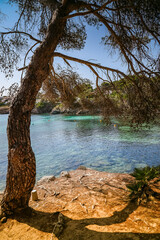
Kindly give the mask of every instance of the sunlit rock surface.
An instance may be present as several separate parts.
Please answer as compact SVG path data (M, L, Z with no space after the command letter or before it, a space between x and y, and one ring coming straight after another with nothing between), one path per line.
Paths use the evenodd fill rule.
M74 239L79 240L83 239L86 240L104 240L108 239L113 240L160 240L160 201L155 199L146 205L143 203L139 206L134 203L129 201L128 196L129 193L126 185L134 181L134 178L127 174L112 173L100 172L82 167L79 169L69 172L70 177L58 177L52 181L44 181L34 187L38 194L38 201L30 201L30 205L34 210L32 216L19 216L15 219L8 219L7 222L0 225L0 239L10 240L12 235L12 240L22 239L26 239L65 240L70 240ZM160 187L160 184L158 183L153 187L157 192ZM61 219L63 220L61 224Z

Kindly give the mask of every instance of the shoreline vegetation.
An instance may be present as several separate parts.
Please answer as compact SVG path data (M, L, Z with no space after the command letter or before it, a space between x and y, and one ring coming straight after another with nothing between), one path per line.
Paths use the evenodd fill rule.
M53 104L49 101L45 101L40 99L37 99L37 102L33 110L32 109L32 114L42 114L46 113L51 114L63 114L80 115L85 115L90 114L94 115L99 114L102 112L99 110L90 111L89 109L81 108L74 108L64 107L62 103ZM10 102L6 101L8 102L6 104L2 102L5 101L6 99L6 97L4 97L5 100L2 99L4 98L1 98L1 101L3 104L0 105L0 114L9 114Z
M157 107L159 105L157 101L153 104L155 100L154 98L155 94L152 94L146 95L146 99L149 97L150 101L146 103L152 105L145 105L147 104L140 98L143 97L136 94L136 89L132 86L131 82L135 81L139 87L142 85L146 93L147 94L150 92L150 85L148 86L149 80L147 77L147 82L142 78L141 80L136 77L138 76L131 75L127 75L132 81L127 83L127 89L126 86L126 79L124 78L114 81L114 83L103 82L99 87L94 88L91 81L87 79L81 79L81 81L72 87L72 91L68 90L68 85L65 85L66 89L65 89L64 93L59 90L58 92L53 89L48 89L46 81L41 91L39 91L37 95L35 100L34 107L31 112L33 114L42 114L46 113L51 114L87 115L102 115L106 122L110 122L109 117L113 116L127 120L130 125L136 128L144 124L148 124L156 119L160 117L160 113ZM3 87L0 91L0 114L4 114L9 113L9 107L14 97L18 92L19 87L15 82L8 90ZM62 77L72 83L71 80L75 73L70 71ZM158 89L159 83L159 79L157 76L155 79L151 79L156 82ZM77 75L76 74L76 78L79 79ZM68 75L69 79L65 77ZM3 95L5 91L6 96ZM133 97L131 93L134 93ZM119 90L117 93L117 88Z
M50 111L37 110L39 109L35 107L32 111L32 114L42 114L46 113L51 114L64 114L79 115L86 115L90 114L88 115L92 114L97 115L95 114L100 114L100 112L99 111L95 112L89 112L89 110L75 109L74 110L72 109L66 108L68 109L62 109L62 110L58 108L54 108ZM0 107L0 114L9 114L9 108L11 107L7 106L4 106L6 107Z
M32 111L32 113L48 113L55 114L86 115L86 114L93 115L102 115L106 122L110 122L109 118L112 116L123 118L123 120L127 119L128 123L135 128L155 120L156 116L158 119L160 113L158 107L157 109L158 103L156 100L155 107L152 103L149 107L141 97L137 91L137 87L142 88L146 95L145 96L150 99L150 103L155 101L148 92L152 92L148 83L149 78L145 79L144 76L140 79L135 75L128 75L127 78L121 78L112 82L102 82L99 86L93 87L92 81L85 79L75 85L72 82L71 89L68 89L68 84L71 80L75 73L70 71L63 75L64 81L63 92L61 88L58 90L59 94L57 95L56 89L51 89L45 81L43 88L43 91L38 93L36 100L35 108ZM159 86L159 77L156 77L153 81L157 84L157 89ZM135 82L137 86L133 86L131 82ZM131 81L126 84L128 77ZM69 79L66 77L69 76Z
M93 240L105 239L120 240L118 239L153 240L158 240L160 235L160 200L156 199L152 200L147 203L143 202L140 204L130 201L128 197L129 193L127 186L135 181L134 177L128 174L110 173L97 171L81 166L77 169L69 172L63 171L59 177L47 176L38 181L34 188L37 192L38 196L38 200L34 201L30 199L28 215L24 213L18 214L6 220L7 222L2 224L2 219L0 225L1 238L7 240L12 236L12 240L22 239L25 237L26 240L33 239L59 240L82 239L95 239ZM160 181L151 187L160 194ZM3 198L1 193L0 198Z

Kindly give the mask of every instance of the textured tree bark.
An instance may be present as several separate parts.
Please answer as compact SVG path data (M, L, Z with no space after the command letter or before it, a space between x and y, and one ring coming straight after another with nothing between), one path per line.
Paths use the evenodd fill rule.
M61 6L54 12L52 20L48 28L47 32L46 37L42 43L37 49L31 60L25 76L23 80L19 91L17 95L14 99L11 106L8 121L7 133L8 135L8 144L9 148L8 153L8 168L6 186L3 199L1 204L2 212L9 215L22 209L27 208L31 192L34 186L36 173L35 156L32 150L30 136L30 127L31 111L33 108L36 100L36 96L44 80L48 77L49 71L48 64L59 41L61 37L65 27L66 21L64 17L67 13L67 9L65 6Z

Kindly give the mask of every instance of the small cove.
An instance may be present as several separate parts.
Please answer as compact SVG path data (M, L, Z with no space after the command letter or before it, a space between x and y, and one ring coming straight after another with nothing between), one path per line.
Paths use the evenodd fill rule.
M152 166L152 165L156 166L160 164L160 125L153 125L149 128L144 128L138 131L131 131L130 127L122 125L113 120L111 125L107 126L104 124L100 116L76 116L54 115L32 115L31 128L31 138L32 146L36 156L37 172L37 179L38 179L45 175L53 175L57 176L60 172L64 170L68 171L76 168L81 165L101 171L127 173L132 172L135 167L144 167L147 165ZM4 190L7 167L7 134L6 136L7 119L8 115L0 115L0 190Z

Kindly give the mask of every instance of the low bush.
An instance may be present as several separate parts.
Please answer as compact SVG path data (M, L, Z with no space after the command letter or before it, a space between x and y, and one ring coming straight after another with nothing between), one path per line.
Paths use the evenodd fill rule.
M42 100L36 104L36 107L39 113L47 113L51 112L52 108L53 108L53 104L50 102L43 100Z
M135 176L135 182L132 184L127 185L127 186L131 193L130 193L129 197L133 200L133 199L138 200L139 204L143 200L147 201L146 202L151 199L151 196L155 197L156 195L156 193L152 190L151 185L151 180L153 184L154 183L160 181L160 166L156 167L151 167L147 166L147 167L139 169L137 168L134 169L134 172L131 174L134 178Z

